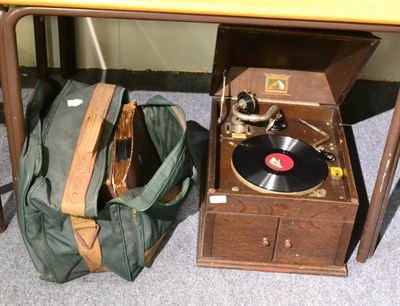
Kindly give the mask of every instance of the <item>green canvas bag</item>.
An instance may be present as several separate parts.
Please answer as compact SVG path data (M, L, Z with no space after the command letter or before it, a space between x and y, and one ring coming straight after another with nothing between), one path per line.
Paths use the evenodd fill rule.
M128 280L133 280L150 260L161 241L173 223L178 211L196 177L196 173L186 141L186 124L183 111L160 96L156 96L143 106L144 119L148 132L160 158L161 164L146 185L133 188L100 204L99 192L104 183L108 179L115 128L123 106L129 103L128 91L121 87L113 85L103 119L93 114L88 117L89 110L94 104L95 95L101 101L106 94L98 90L104 85L88 85L69 80L62 89L54 79L40 82L26 111L26 137L19 165L18 204L18 218L21 234L34 265L43 280L62 283L92 272L111 271ZM77 194L84 195L76 203L81 209L71 211L63 207L66 194L74 198ZM75 161L80 165L72 189L67 186ZM176 186L180 186L179 193L167 202L160 199ZM77 158L78 147L84 153ZM99 130L91 128L101 122ZM83 183L90 172L87 184ZM95 151L86 147L92 145ZM92 164L86 162L91 158Z

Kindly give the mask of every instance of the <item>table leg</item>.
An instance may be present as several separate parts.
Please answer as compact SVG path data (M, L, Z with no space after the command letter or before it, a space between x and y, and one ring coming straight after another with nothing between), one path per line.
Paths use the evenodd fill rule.
M74 29L74 18L70 17L59 16L57 19L58 21L58 32L60 56L60 64L61 76L66 79L76 72L75 40ZM35 47L36 52L37 74L39 78L43 79L49 76L46 36L45 16L37 15L33 15L34 25Z
M4 220L4 216L3 211L1 197L0 199L0 233L4 232L5 226ZM3 18L6 12L6 8L4 6L0 6L0 49L1 47L1 27L3 20ZM1 58L2 51L1 49L0 52L0 56ZM2 111L1 112L2 114Z
M67 79L76 72L76 56L75 51L74 18L72 17L58 16L58 31L60 54L60 66L61 74L62 78Z
M6 12L6 7L0 7L1 19L0 43L1 77L4 105L5 122L7 131L10 156L12 170L12 174L16 203L17 201L18 162L23 145L25 134L24 125L23 110L21 94L21 85L19 73L19 68L16 37L15 28L17 22L7 22L8 17L12 18L12 14Z
M36 56L37 72L38 78L42 79L48 77L48 70L47 49L46 38L45 17L43 16L34 15L33 18L34 28L35 46Z
M369 258L373 256L376 246L383 219L387 205L390 192L395 172L398 164L400 151L400 92L399 92L388 134L387 139L382 158L370 204L357 255L357 261L363 263Z

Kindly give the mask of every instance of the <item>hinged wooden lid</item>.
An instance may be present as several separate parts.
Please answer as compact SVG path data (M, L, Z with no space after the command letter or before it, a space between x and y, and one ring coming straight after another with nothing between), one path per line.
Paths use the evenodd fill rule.
M263 99L290 102L328 104L340 104L379 43L379 38L366 32L336 31L301 29L224 26L219 27L217 37L210 95L222 95L223 76L226 75L226 81L225 96L235 96L243 90L248 90L255 94L258 99Z

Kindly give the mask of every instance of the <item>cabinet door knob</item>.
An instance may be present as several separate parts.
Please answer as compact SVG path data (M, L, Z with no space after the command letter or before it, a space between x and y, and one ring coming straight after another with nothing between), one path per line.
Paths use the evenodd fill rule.
M263 246L269 246L270 244L270 242L267 237L263 237L262 242Z
M292 241L291 243L290 239L286 239L288 240L285 240L285 248L289 249L292 248Z

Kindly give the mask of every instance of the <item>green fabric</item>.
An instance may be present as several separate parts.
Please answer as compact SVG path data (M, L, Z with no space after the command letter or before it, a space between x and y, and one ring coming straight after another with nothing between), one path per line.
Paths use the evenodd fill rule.
M21 233L32 260L42 279L62 283L89 273L84 260L79 254L69 216L61 213L61 199L80 128L89 102L95 87L69 80L62 89L54 80L47 80L38 84L33 97L27 108L26 117L26 137L19 165L19 194L18 217ZM97 206L99 188L107 178L110 160L110 149L114 130L122 105L129 102L128 92L117 85L100 139L99 153L94 168L94 172L86 197L86 215L93 218L100 227L99 237L102 253L103 265L109 270L128 280L134 280L144 266L144 251L152 246L171 226L182 203L196 177L196 172L187 146L185 122L181 122L179 118L184 118L183 112L161 96L156 96L145 105L145 119L147 127L163 163L154 176L146 186L135 188L117 198L110 201L101 208ZM162 203L158 201L167 191L178 184L182 184L182 191L172 202ZM81 105L69 106L68 101L82 99Z

